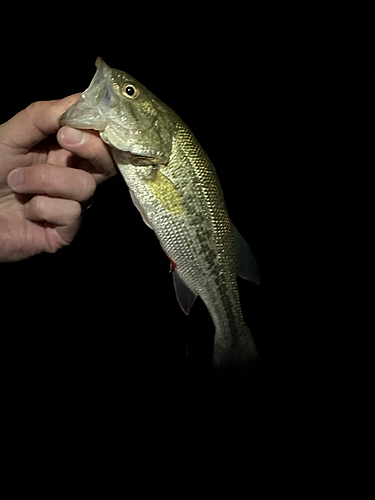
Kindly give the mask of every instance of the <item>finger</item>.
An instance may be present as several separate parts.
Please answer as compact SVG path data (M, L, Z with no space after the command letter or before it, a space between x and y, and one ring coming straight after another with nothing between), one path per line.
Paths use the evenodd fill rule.
M117 168L107 146L101 139L98 132L93 130L80 130L64 126L57 132L57 140L62 148L71 152L87 161L82 168L91 173L98 184L111 177L117 174Z
M67 226L72 224L80 218L81 214L81 205L76 201L58 198L53 198L42 195L36 195L29 202L25 204L23 208L24 212L24 217L29 220L36 221L43 221L60 226Z
M21 150L28 151L34 146L51 134L55 134L60 127L58 122L59 118L82 94L74 94L61 100L47 101L41 101L33 103L10 119L10 120L2 125L0 132L0 142L6 143L7 145Z
M80 202L86 201L94 194L96 187L96 183L90 174L82 170L48 164L39 164L31 167L21 168L12 171L8 176L8 184L16 193L29 194L46 194L50 196L74 200Z

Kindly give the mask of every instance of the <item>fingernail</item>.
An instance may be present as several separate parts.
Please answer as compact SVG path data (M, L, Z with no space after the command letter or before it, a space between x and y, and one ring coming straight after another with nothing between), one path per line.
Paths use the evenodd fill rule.
M29 203L25 203L23 206L23 213L26 218L27 218L28 213L29 211L30 205Z
M83 134L80 130L69 127L64 127L64 129L62 132L62 138L67 145L77 145L81 142L83 138Z
M14 190L16 190L22 186L24 178L24 174L23 169L16 169L11 172L8 176L8 185Z

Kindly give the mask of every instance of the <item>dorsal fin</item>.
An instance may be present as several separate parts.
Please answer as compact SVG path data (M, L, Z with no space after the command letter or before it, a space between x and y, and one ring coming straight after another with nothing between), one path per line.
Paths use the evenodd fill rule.
M239 232L236 227L232 224L233 230L237 252L237 274L242 278L253 282L256 284L260 284L259 272L257 263L255 258L249 246L246 241Z

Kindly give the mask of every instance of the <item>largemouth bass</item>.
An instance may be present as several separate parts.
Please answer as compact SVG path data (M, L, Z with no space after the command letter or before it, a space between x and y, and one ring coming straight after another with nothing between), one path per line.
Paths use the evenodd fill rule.
M214 167L191 131L175 112L135 79L125 72L110 68L99 57L96 62L97 71L90 85L79 100L60 117L60 124L76 128L98 130L103 141L109 145L114 159L129 188L131 197L143 220L155 233L170 261L176 295L182 310L188 314L197 296L201 297L209 311L215 326L214 361L218 364L235 364L246 363L256 356L256 348L249 329L243 320L237 285L237 275L259 284L257 265L248 245L230 221L220 184Z

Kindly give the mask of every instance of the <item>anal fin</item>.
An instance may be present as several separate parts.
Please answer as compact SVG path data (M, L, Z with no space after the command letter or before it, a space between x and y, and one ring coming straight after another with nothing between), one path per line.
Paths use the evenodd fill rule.
M256 284L260 284L259 272L257 263L255 258L247 242L232 223L233 233L235 238L235 242L237 251L237 274L242 278L253 282Z
M197 295L188 287L184 283L179 276L177 271L173 269L173 280L176 296L179 304L184 313L188 315L197 297Z

